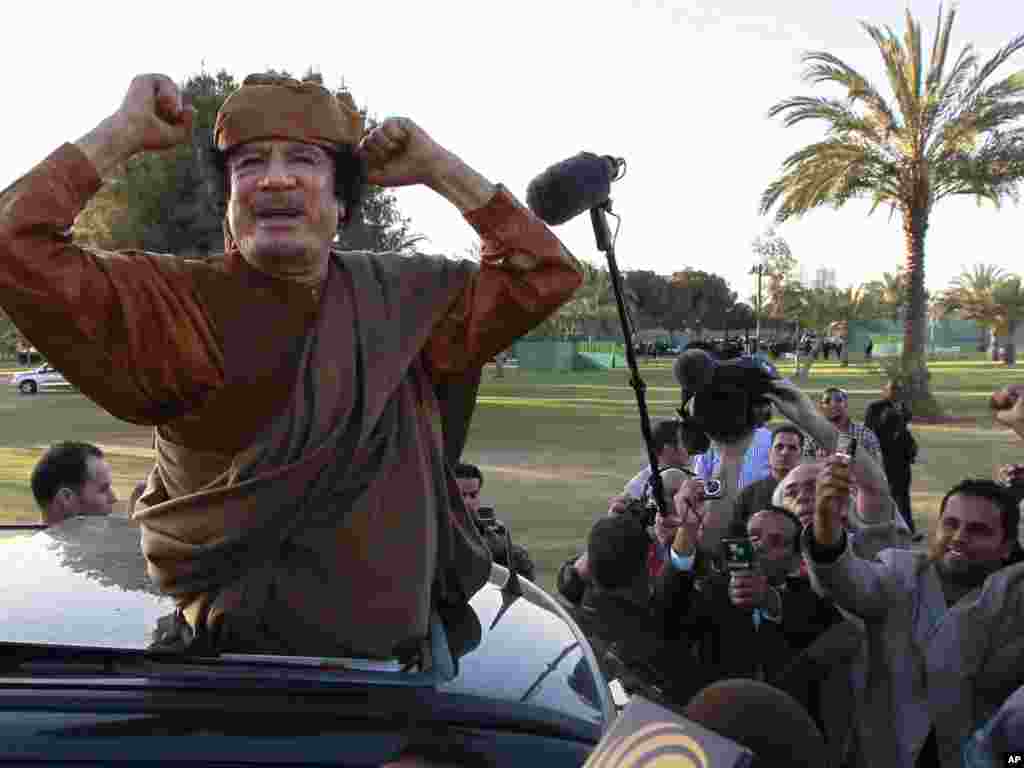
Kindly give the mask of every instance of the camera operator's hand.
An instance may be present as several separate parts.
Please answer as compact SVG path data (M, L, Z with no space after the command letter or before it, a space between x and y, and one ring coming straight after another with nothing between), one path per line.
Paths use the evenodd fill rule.
M685 557L693 555L700 539L703 521L705 501L702 482L695 478L689 478L682 485L673 500L674 512L673 521L675 528L671 538L673 551L678 555Z
M997 421L1013 429L1019 435L1024 439L1024 385L1013 384L996 391L991 397L990 404L994 411L994 415Z
M730 599L737 608L749 610L761 608L767 608L773 613L778 613L774 601L774 595L765 576L756 567L746 572L733 572L730 577L729 592Z
M819 410L814 402L796 386L790 382L782 380L778 380L773 383L774 391L766 393L765 397L773 403L781 414L798 426L811 434L819 445L831 445L828 439L819 439L820 432L824 438L831 426Z
M817 480L813 529L816 542L824 547L835 547L841 539L843 527L843 518L849 503L850 491L850 479L849 464L846 458L834 455L827 458Z

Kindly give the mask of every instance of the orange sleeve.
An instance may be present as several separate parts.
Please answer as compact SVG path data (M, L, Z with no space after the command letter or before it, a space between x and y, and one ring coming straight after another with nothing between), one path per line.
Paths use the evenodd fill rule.
M472 273L464 288L435 329L428 343L427 353L434 375L442 376L461 373L482 365L549 316L570 298L583 280L581 267L546 225L511 195L502 185L487 205L466 214L466 219L481 236L481 269ZM523 260L533 265L524 268Z
M29 341L85 395L119 419L139 424L160 424L175 418L196 405L223 382L223 358L210 321L182 259L138 252L102 253L73 245L70 233L75 218L102 183L92 165L76 146L67 143L0 194L0 306Z

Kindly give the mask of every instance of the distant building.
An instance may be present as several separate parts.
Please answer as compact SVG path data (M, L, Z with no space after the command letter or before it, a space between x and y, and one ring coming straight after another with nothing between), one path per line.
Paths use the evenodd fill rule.
M812 287L816 290L830 290L836 288L836 274L835 270L824 267L819 267L816 271Z

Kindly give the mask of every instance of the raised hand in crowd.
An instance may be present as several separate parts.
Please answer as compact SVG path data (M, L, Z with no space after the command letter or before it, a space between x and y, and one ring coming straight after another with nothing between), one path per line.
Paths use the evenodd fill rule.
M851 487L850 478L850 461L844 457L834 455L826 458L816 485L815 509L813 526L814 536L817 543L824 547L835 547L840 542L844 525L844 516L848 507Z
M753 442L755 436L753 430L736 441L726 442L713 441L713 446L721 458L717 478L721 484L721 494L716 498L706 499L703 527L700 543L701 548L708 551L716 551L733 518L733 513L740 490L739 485L740 475L745 457Z
M857 451L853 460L847 464L848 479L857 490L856 510L864 523L873 524L888 522L895 519L895 509L884 472L879 463L866 451ZM765 394L782 414L811 436L818 445L827 447L827 456L833 452L838 442L838 433L835 427L821 414L813 401L797 387L788 381L777 381L774 386L774 391Z
M688 478L673 498L675 514L671 522L671 527L664 531L665 535L671 532L672 549L677 555L688 557L694 554L701 539L705 515L704 483L696 478Z
M993 393L990 400L990 405L994 412L995 419L1000 423L1011 428L1024 439L1024 385L1014 384L1003 388Z

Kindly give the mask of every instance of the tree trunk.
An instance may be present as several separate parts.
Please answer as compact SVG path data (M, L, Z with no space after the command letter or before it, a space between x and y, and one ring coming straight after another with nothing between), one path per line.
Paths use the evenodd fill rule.
M1006 367L1015 367L1016 360L1015 337L1018 323L1012 320L1008 325L1008 332L1007 341L1005 346L1006 352Z
M939 406L931 394L925 354L927 304L924 285L925 238L927 233L929 212L926 205L908 205L902 209L905 246L906 270L908 276L907 305L904 321L904 332L901 368L908 387L908 398L911 402L913 413L923 415L939 415Z

